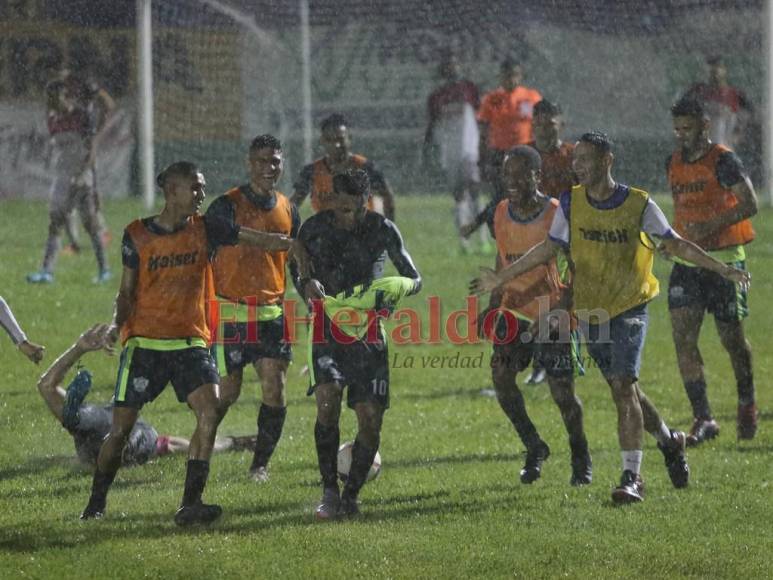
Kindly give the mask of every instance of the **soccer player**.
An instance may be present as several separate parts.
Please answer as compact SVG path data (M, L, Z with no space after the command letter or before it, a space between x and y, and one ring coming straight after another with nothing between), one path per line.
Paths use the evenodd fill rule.
M601 132L584 133L575 147L574 167L579 183L570 193L562 194L548 237L498 274L488 269L470 287L477 292L490 291L505 282L550 261L562 247L568 248L573 265L573 298L581 329L585 335L589 353L599 367L611 388L618 415L618 437L622 452L623 472L620 483L611 493L614 503L637 502L643 500L644 488L640 473L644 430L654 435L663 454L670 478L676 488L688 485L689 471L685 457L685 433L670 431L638 384L641 355L648 322L647 303L659 293L658 282L652 273L654 249L648 238L658 238L663 251L715 272L732 281L747 285L750 279L746 272L719 262L673 231L662 212L646 192L615 182L612 176L613 155L611 140Z
M535 105L533 113L532 128L534 139L529 145L537 150L540 155L542 162L540 189L544 194L557 199L563 193L571 190L573 186L577 184L572 165L573 143L563 141L561 135L564 125L563 112L559 104L543 99Z
M443 84L429 95L427 102L428 120L424 141L424 161L428 161L433 148L437 150L440 164L446 179L445 185L451 190L455 203L455 222L458 229L470 222L478 212L480 176L478 164L479 131L475 115L480 103L478 89L472 81L462 78L458 58L452 53L446 53L440 62L439 71ZM464 253L470 250L469 241L460 233L460 239ZM482 243L489 241L483 230Z
M222 379L221 396L224 404L231 405L239 398L243 377L243 367L253 364L261 383L262 401L258 416L258 441L250 471L251 477L258 482L268 481L268 462L281 436L286 415L285 389L287 368L291 357L291 345L284 341L284 319L282 303L286 286L287 251L268 252L256 247L241 245L220 247L213 260L215 290L221 305L221 316L232 319L221 326L222 333L211 347ZM276 187L284 165L281 141L270 135L260 135L252 141L248 152L249 183L232 189L211 204L206 215L253 229L295 237L300 224L297 208Z
M755 239L750 219L757 211L757 198L752 184L739 158L729 148L712 142L709 137L710 122L704 106L698 100L687 97L680 100L671 109L677 148L667 160L667 173L673 197L675 214L674 227L679 235L693 242L718 260L730 266L745 269L745 245ZM712 414L708 399L703 359L699 349L698 340L705 312L713 314L721 343L729 355L736 379L738 400L737 419L737 435L739 439L753 439L757 426L757 414L750 345L745 336L742 320L748 315L747 296L744 288L712 271L688 262L676 261L670 277L668 298L673 333L680 373L693 410L694 422L687 440L688 445L696 445L717 435L720 429Z
M523 65L507 57L500 65L500 87L484 95L478 114L478 120L480 124L479 155L480 163L484 171L484 177L494 186L494 196L498 201L504 198L505 194L501 178L501 167L506 151L518 145L526 144L533 140L532 127L533 106L542 99L538 90L522 85L524 74Z
M299 286L307 300L325 300L324 320L314 319L315 331L321 323L325 340L315 340L311 346L311 392L315 392L317 405L315 440L323 488L322 499L315 512L318 519L329 519L339 516L352 516L358 513L357 498L379 446L383 415L389 404L389 368L387 346L379 323L374 319L364 336L344 337L338 325L332 322L328 306L342 301L345 307L347 296L355 299L371 285L383 282L387 286L369 294L377 311L388 294L414 294L420 290L421 278L404 246L399 230L391 221L376 213L367 210L367 201L370 194L368 174L363 170L351 170L333 178L333 208L310 217L301 227L298 240L306 257ZM347 388L347 405L356 412L359 429L354 445L352 466L341 496L337 480L337 453L339 445L339 420L344 387ZM402 278L374 282L386 252ZM388 287L393 282L396 289Z
M517 374L527 368L532 359L539 361L547 374L551 393L560 410L569 438L572 472L570 482L574 486L592 483L592 464L584 431L582 406L574 390L575 355L569 327L567 278L568 264L564 255L559 253L560 266L555 259L511 280L498 292L500 313L496 323L491 364L493 381L500 406L512 423L527 450L526 463L520 474L522 483L531 483L540 477L542 464L550 453L549 447L540 437L526 410L524 400L516 381ZM538 189L541 160L536 150L528 146L517 146L506 155L503 166L503 182L509 197L497 206L494 217L494 229L497 248L496 269L500 270L517 259L546 236L559 202L542 194ZM564 336L549 312L557 308L564 310Z
M361 155L351 153L351 140L348 123L343 115L336 113L322 120L320 142L325 152L324 156L303 167L294 186L294 192L289 201L298 207L310 196L313 210L317 212L331 208L331 199L333 195L332 179L336 174L359 168L368 173L373 194L377 196L383 204L383 215L394 221L395 211L394 196L391 188L384 176L371 161ZM378 209L372 198L368 203L370 209Z
M66 375L75 364L87 353L102 349L109 327L105 324L97 324L82 333L75 342L57 358L41 377L37 386L40 394L51 412L73 438L77 456L84 466L95 467L101 445L109 433L112 425L112 404L100 405L87 404L83 402L91 386L91 374L85 369L80 371L66 389L61 388ZM161 435L149 424L139 419L135 423L121 457L122 466L141 465L155 457L188 451L191 442L184 438L170 435ZM247 447L254 438L228 437L216 440L213 451L220 451Z
M43 358L45 347L29 341L26 335L18 323L14 315L9 306L2 296L0 296L0 325L8 334L13 342L22 353L33 363L38 364Z
M143 405L154 400L171 380L179 402L186 402L196 416L196 429L191 438L182 505L174 517L178 525L212 522L222 514L220 506L203 504L201 498L209 473L209 462L218 426L226 410L219 398L219 378L216 367L207 347L210 339L207 316L207 301L213 298L211 266L208 257L220 245L232 245L240 242L260 245L269 250L288 249L291 240L279 234L267 234L212 218L204 218L197 213L205 197L205 177L194 164L181 160L166 168L156 179L164 194L165 204L161 214L132 222L125 230L122 244L123 272L113 321L107 337L108 344L114 343L120 334L124 346L115 391L112 427L99 452L89 502L82 514L81 519L100 518L104 514L107 493L120 466L122 453Z
M68 221L73 210L77 209L85 229L90 237L95 254L98 271L93 283L104 283L112 277L106 261L100 204L96 189L94 167L98 137L103 125L94 123L93 101L95 97L86 94L85 83L71 73L67 72L47 86L48 100L48 126L54 148L54 178L51 187L49 213L49 231L41 270L27 275L27 281L31 283L53 283L53 270L59 247L62 228L68 228Z

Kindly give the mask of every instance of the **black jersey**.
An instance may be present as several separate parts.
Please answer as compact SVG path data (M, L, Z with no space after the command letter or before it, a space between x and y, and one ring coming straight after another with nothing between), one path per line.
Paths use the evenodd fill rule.
M298 235L310 258L311 275L324 286L326 294L333 295L357 285L371 282L380 277L383 271L385 257L387 254L400 275L419 280L419 274L404 246L401 234L394 223L377 213L368 211L362 221L351 230L342 229L335 226L334 211L323 211L311 217L303 223Z

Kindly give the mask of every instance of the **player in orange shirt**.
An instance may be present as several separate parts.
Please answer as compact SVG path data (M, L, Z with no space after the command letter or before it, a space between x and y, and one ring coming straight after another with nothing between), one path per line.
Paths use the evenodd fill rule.
M486 179L492 183L496 199L503 199L505 195L501 178L501 168L505 153L512 148L518 145L526 144L533 140L532 129L533 106L543 98L537 90L521 85L524 74L522 65L508 57L500 64L501 86L483 97L477 116L480 126L479 161Z
M220 248L213 259L215 289L220 305L220 315L225 321L219 327L220 334L211 349L221 375L223 404L231 406L240 396L244 366L253 364L261 383L262 403L259 410L257 444L249 473L256 482L268 481L267 464L281 436L286 415L285 389L287 368L291 359L291 345L284 340L284 321L283 302L286 285L287 251L268 252L259 248L240 245ZM232 189L213 202L208 209L207 215L257 230L295 237L300 224L297 207L275 188L283 169L283 155L281 142L271 135L260 135L251 142L248 157L249 183Z
M107 493L121 464L122 453L143 405L153 401L171 381L178 400L187 403L196 416L197 425L190 442L185 488L182 503L174 518L178 525L212 522L222 514L220 506L203 504L201 497L209 474L209 463L218 426L225 412L219 396L219 378L216 367L207 347L210 339L207 306L213 295L210 255L220 245L231 245L242 242L258 245L268 250L287 250L293 243L285 236L260 232L198 215L198 211L205 197L205 177L194 164L182 160L167 167L157 178L157 184L164 191L165 206L159 215L133 221L125 230L122 244L123 272L113 322L105 339L107 347L112 346L120 335L124 347L116 383L112 427L100 449L89 501L80 518L85 520L101 518L105 512Z
M574 150L574 144L562 141L561 136L564 125L563 113L560 105L543 99L535 105L533 113L532 128L534 139L529 145L537 150L542 160L542 165L540 187L541 191L550 197L557 198L565 191L570 191L577 182L572 165L572 154Z
M673 126L678 148L667 159L667 173L673 197L675 214L674 229L683 237L697 244L708 253L725 264L746 270L746 256L745 245L755 239L750 220L757 212L757 199L751 180L736 154L723 145L712 143L709 137L709 117L703 104L695 98L684 97L672 107ZM668 301L679 368L693 411L694 422L687 440L688 445L696 445L717 435L720 428L713 418L708 399L704 366L698 343L702 323L706 312L713 314L722 345L729 354L737 384L737 435L739 439L752 439L756 432L757 422L751 348L744 332L743 319L748 315L747 292L741 285L725 279L709 270L684 261L675 261L669 281Z
M389 219L394 221L395 211L394 196L390 186L383 175L370 160L361 155L351 153L351 139L348 122L342 114L334 113L322 121L320 142L326 155L303 167L298 180L294 185L294 193L289 200L298 208L307 197L311 197L311 204L315 213L332 208L331 202L333 195L333 177L349 170L362 169L368 173L373 193L383 205L383 209L376 207L372 197L368 203L368 209L377 211Z
M555 260L516 278L491 296L499 310L492 337L494 344L491 364L493 381L498 402L513 425L527 450L526 462L520 474L522 483L531 483L540 477L542 464L550 453L549 447L540 437L526 410L523 396L516 382L517 374L528 368L531 361L539 362L546 371L552 396L559 408L569 437L572 473L570 483L575 486L590 484L592 479L592 464L583 427L583 416L581 403L574 390L575 360L574 338L567 308L569 300L567 285L568 265L563 255L561 267ZM495 210L494 229L497 247L496 270L501 270L527 252L534 244L545 238L559 202L544 195L538 190L541 162L538 152L529 146L517 146L506 155L503 166L503 180L508 192L508 199L501 201ZM559 321L563 318L563 329Z

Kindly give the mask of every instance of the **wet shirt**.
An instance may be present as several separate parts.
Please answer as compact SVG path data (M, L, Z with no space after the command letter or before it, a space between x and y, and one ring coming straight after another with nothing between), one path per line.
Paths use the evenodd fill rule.
M370 282L382 275L386 253L401 276L414 279L419 278L419 274L404 246L401 234L395 224L379 214L369 211L358 225L352 230L339 229L335 224L333 211L323 211L309 218L301 227L298 237L309 255L313 277L324 286L326 294L333 295L357 285Z
M70 431L75 443L76 454L81 462L87 465L95 465L100 449L112 426L112 405L106 405L102 406L86 404L81 406L78 412L79 418L78 425ZM154 428L139 418L130 434L129 439L122 455L122 462L123 466L144 464L155 455L156 445L158 435Z

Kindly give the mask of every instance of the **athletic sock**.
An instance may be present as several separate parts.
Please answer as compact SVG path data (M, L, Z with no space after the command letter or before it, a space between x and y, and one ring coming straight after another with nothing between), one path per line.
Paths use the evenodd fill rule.
M59 250L59 245L60 243L58 235L49 235L47 239L44 256L42 267L42 271L50 273L52 270L55 263L57 254Z
M738 381L737 384L738 401L740 405L749 405L755 403L755 388L753 378L754 377L750 376L748 378Z
M314 433L319 466L324 488L333 487L337 487L337 458L340 436L339 428L338 424L328 427L316 421Z
M510 420L524 445L529 449L540 442L540 438L534 425L527 414L523 397L521 392L516 387L516 390L505 395L497 394L497 399L502 409Z
M643 452L642 450L623 450L621 453L622 459L623 471L628 470L636 474L640 474Z
M189 459L187 463L187 468L183 499L182 500L182 506L190 506L201 502L201 497L208 478L210 465L209 461L203 460Z
M349 473L343 493L349 497L356 498L360 490L367 480L367 476L372 465L381 439L379 438L375 447L371 447L364 445L358 437L354 443L352 451L352 462Z
M96 228L95 231L89 233L96 259L98 268L100 274L107 270L104 248L99 228Z
M105 473L102 472L97 468L94 473L91 493L89 501L89 505L96 508L100 511L104 510L106 503L106 497L110 487L114 481L117 471Z
M693 410L693 416L697 418L710 419L712 415L707 395L707 388L705 380L699 379L700 380L685 382L684 386Z
M278 443L282 433L286 415L286 407L272 407L261 403L257 421L258 431L253 460L251 468L253 470L267 465Z

